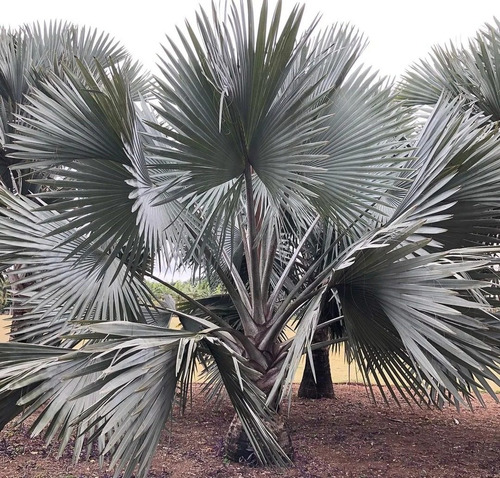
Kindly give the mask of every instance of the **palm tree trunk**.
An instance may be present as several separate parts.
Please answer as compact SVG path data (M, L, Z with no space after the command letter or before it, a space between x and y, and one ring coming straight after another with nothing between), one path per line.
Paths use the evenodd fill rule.
M313 350L312 355L316 376L315 380L309 358L306 359L306 364L298 393L299 398L317 399L322 398L335 398L331 373L329 355L329 346ZM313 340L316 343L328 340L329 336L327 327L319 329L315 332Z
M238 416L235 414L225 438L225 454L228 459L235 462L242 462L254 465L260 464L258 458ZM272 409L277 411L273 415L271 420L263 420L267 427L274 435L278 443L286 455L293 461L294 453L291 437L287 427L285 418L279 413L280 403L271 404ZM281 365L275 364L257 381L256 385L267 395L270 393L277 378Z
M320 398L335 398L331 375L329 346L313 350L312 355L316 380L308 356L298 393L299 398L317 399ZM322 327L316 330L313 339L313 344L316 343L326 342L333 337L341 337L344 335L343 328L339 321L326 327ZM324 303L318 323L320 325L339 316L340 313L337 302L331 294Z
M234 462L244 463L254 465L260 464L257 457L238 416L236 414L231 423L225 439L225 454L228 459ZM270 430L274 432L276 438L278 443L289 458L293 460L294 452L290 435L283 417L277 414L272 422L265 422Z
M8 279L6 279L10 281L10 286L11 292L13 299L18 295L22 292L22 290L28 286L28 284L18 284L17 282L21 279L25 277L25 273L19 272L22 266L20 265L15 265L8 275ZM23 315L27 311L15 306L14 299L11 305L10 316L11 314L11 321L9 337L9 341L23 341L14 338L16 333L18 333L21 329L21 325L17 319Z

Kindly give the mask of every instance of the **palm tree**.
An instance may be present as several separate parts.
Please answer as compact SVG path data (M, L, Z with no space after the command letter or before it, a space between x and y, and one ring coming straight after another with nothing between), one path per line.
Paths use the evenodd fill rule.
M467 46L450 43L448 47L435 46L429 58L417 62L411 66L403 77L399 87L401 100L410 106L435 105L444 92L453 97L460 96L467 99L467 108L472 104L475 111L484 113L494 122L499 122L500 115L500 22L497 18L492 24L486 24L469 42Z
M498 129L498 122L500 118L500 21L495 18L492 24L485 24L466 45L450 43L448 47L435 46L429 58L415 63L409 68L398 86L398 96L402 103L409 107L424 109L443 100L443 97L461 99L464 111L471 110L478 115L482 115ZM481 183L473 180L472 184L462 185L461 201L450 209L454 217L454 222L449 231L454 230L454 241L448 244L453 247L467 243L486 244L498 244L498 238L495 228L490 227L498 218L498 206L495 193L491 190L491 203ZM467 232L459 237L456 233L460 230Z
M46 79L55 76L64 79L66 69L77 72L78 61L89 65L97 59L104 68L109 68L114 65L120 68L122 74L130 84L131 94L135 97L141 92L147 96L149 80L146 75L142 74L138 63L133 62L126 50L111 39L109 35L63 22L52 22L42 26L38 24L23 26L13 30L0 28L0 175L3 186L11 191L25 195L40 192L41 185L34 181L38 176L25 168L22 173L15 169L16 160L10 155L16 125L22 124L28 114L23 107L27 104L29 92L41 87ZM27 282L22 273L19 277L10 270L10 277L17 287L24 287ZM18 309L14 312L22 315L24 309ZM14 265L13 269L18 269L20 265ZM14 325L20 325L15 320Z
M500 327L493 310L497 223L489 212L496 207L495 185L500 171L500 148L494 127L459 100L441 99L423 128L415 126L411 113L396 102L389 83L361 66L344 77L360 39L350 27L337 27L315 35L316 24L301 30L302 7L296 6L282 22L281 2L271 16L265 1L256 21L250 0L246 5L231 4L228 16L200 11L197 17L198 34L189 24L177 43L170 39L151 100L134 101L130 85L118 67L105 67L98 61L47 79L30 92L23 121L16 125L11 159L17 161L16 170L33 170L48 189L34 198L1 190L0 263L5 269L18 264L30 282L15 299L24 310L22 336L33 342L0 344L0 427L21 413L21 419L38 412L32 433L46 432L47 440L60 439L61 453L72 435L76 436L75 457L94 442L120 474L146 476L158 439L178 394L184 405L197 358L205 365L213 390L224 388L236 412L225 448L230 456L275 465L288 465L294 453L279 410L303 353L310 355L320 316L334 298L338 302L350 351L367 379L392 396L420 404L468 404L484 390L494 394L488 379L498 384ZM158 308L144 278L153 276L154 263L193 263L201 274L218 277L228 295L217 304L197 301L179 291L191 308L175 311ZM477 208L481 229L468 229L472 215L459 214L461 204ZM177 312L183 324L182 330L168 328L167 312ZM290 323L297 323L293 338L282 335Z

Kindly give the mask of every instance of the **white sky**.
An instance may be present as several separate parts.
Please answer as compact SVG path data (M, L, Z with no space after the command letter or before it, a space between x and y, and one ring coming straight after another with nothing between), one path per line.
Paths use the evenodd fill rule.
M494 17L500 19L500 0L410 0L304 0L306 7L306 17L311 20L318 13L322 14L322 25L326 26L338 21L349 22L359 28L369 40L370 44L363 57L363 62L374 67L385 75L398 76L414 61L426 56L433 45L467 40L486 22L492 23ZM1 25L14 27L20 24L54 19L67 20L82 25L89 25L109 33L127 47L132 54L148 68L153 68L166 34L175 36L175 26L183 26L185 18L193 19L194 13L200 4L208 9L211 0L86 0L79 2L68 0L18 0L18 5L10 2L2 8ZM298 2L294 0L283 0L284 6L289 8ZM270 0L270 5L275 6L275 0Z

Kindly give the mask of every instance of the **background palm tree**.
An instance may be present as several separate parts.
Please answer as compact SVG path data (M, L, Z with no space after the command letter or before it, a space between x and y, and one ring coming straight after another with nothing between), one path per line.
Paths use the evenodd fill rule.
M80 28L68 23L56 22L42 25L25 25L14 30L1 27L0 34L0 169L3 183L11 190L19 190L24 194L38 190L34 184L27 181L26 171L23 176L10 168L16 161L8 155L15 130L15 124L21 123L27 112L22 108L27 102L29 92L42 85L45 80L53 76L64 78L65 68L76 72L78 61L90 65L96 60L106 69L112 65L119 66L123 75L129 79L132 94L136 97L139 91L147 95L147 77L140 73L140 65L132 60L126 50L104 33L100 33L95 30Z
M360 41L350 27L338 27L315 35L315 25L301 30L302 7L297 7L282 21L281 4L270 15L265 1L256 20L250 0L246 5L231 4L227 17L201 10L197 17L198 34L190 25L164 48L164 60L150 101L135 102L132 87L118 66L78 62L76 71L66 69L61 77L52 75L30 92L22 123L15 124L15 169L34 171L50 190L34 198L1 190L0 261L5 269L17 264L31 277L17 300L25 310L23 332L33 343L0 344L0 424L39 412L32 431L39 434L46 426L47 440L61 439L61 453L73 433L76 437L75 456L95 441L102 455L108 454L118 474L145 476L177 392L184 405L197 356L212 374L211 383L225 389L237 413L226 446L232 457L286 466L293 452L279 413L302 354L311 355L313 338L322 313L337 299L350 351L368 382L388 386L381 391L419 404L468 403L484 389L494 395L488 380L499 383L499 321L492 311L497 224L490 213L500 166L500 148L494 127L461 100L442 98L422 128L394 98L390 85L362 67L345 76ZM171 311L158 308L145 280L160 256L167 265L192 262L206 275L216 275L227 291L230 306L197 301L181 293L192 309L174 311L182 318L183 330L170 329L164 314ZM461 208L473 204L481 214L481 230L471 230ZM295 320L295 336L286 339L282 333ZM314 240L320 225L329 233ZM312 243L318 244L315 254L308 254Z
M16 125L23 124L29 113L23 108L27 103L30 92L42 87L43 83L52 77L65 78L65 71L79 72L78 66L79 61L90 66L97 60L103 68L119 67L124 78L129 84L132 97L138 98L139 91L144 95L148 94L148 80L146 75L141 73L139 64L132 61L126 50L115 42L106 34L78 27L69 23L56 22L43 25L25 25L14 30L0 28L0 174L3 187L11 191L24 195L40 192L41 188L48 189L48 184L37 183L36 180L41 178L40 174L25 168L21 171L14 168L18 161L11 155ZM14 264L10 271L12 286L16 289L25 287L29 282L29 273L21 272L18 264ZM26 310L22 308L13 308L14 316L23 315ZM15 320L13 324L15 330L22 323Z
M429 58L417 62L411 66L403 77L399 89L401 98L407 105L414 106L431 105L436 104L442 94L446 93L451 96L460 96L467 99L467 107L472 106L475 111L484 113L494 122L498 122L500 118L500 21L495 18L493 23L485 25L467 45L451 43L447 46L435 46Z

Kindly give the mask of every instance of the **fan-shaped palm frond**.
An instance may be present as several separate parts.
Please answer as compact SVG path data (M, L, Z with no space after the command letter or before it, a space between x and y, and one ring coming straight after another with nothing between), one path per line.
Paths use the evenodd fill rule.
M498 332L499 323L497 319L486 321L482 312L490 307L482 301L475 301L467 292L491 287L491 282L468 280L466 272L484 269L496 260L488 256L497 249L482 248L453 250L421 256L415 255L428 241L410 243L405 246L400 245L419 228L418 224L411 229L388 227L361 242L355 249L346 253L339 266L347 260L348 267L337 268L332 281L338 291L351 352L362 369L367 381L376 380L377 384L387 384L392 395L395 387L404 397L419 401L430 398L430 391L440 394L440 398L460 402L461 393L468 399L472 391L479 397L479 389L485 389L494 395L486 380L498 381L498 344L490 338ZM441 395L443 389L450 391L450 396Z
M397 152L393 149L407 127L397 107L388 106L389 89L371 85L374 79L365 73L353 78L343 92L331 94L343 81L361 48L361 39L353 32L344 27L314 39L309 31L301 38L297 33L302 11L295 8L280 30L278 6L266 32L267 9L264 5L256 31L251 7L246 15L233 9L228 27L215 16L212 22L206 14L198 16L199 39L191 28L189 39L181 35L185 55L171 42L175 55L166 50L168 58L163 67L164 79L160 79L160 114L170 127L159 128L165 137L163 146L154 151L163 158L166 171L179 171L175 185L186 194L231 187L233 180L240 184L244 177L253 185L252 191L261 219L270 220L282 211L301 210L300 217L311 208L310 201L325 211L333 211L347 222L346 195L344 187L333 181L341 168L354 161L353 168L364 166L375 179L370 186L363 177L346 171L342 180L349 179L350 201L363 197L361 209L373 209L381 191L385 194L392 181L390 172ZM359 151L354 150L351 143L333 140L352 130L352 141L363 138L362 148L370 148L370 162L363 162ZM198 202L208 218L216 204L205 199ZM377 130L370 133L368 127L385 115L385 120ZM362 101L368 114L354 115ZM217 194L218 198L230 203L233 196ZM167 179L165 187L171 188L172 181ZM333 173L332 163L339 165ZM229 207L221 208L227 214Z
M51 205L46 207L60 213L58 217L71 220L66 229L70 227L83 239L82 246L91 251L100 246L111 252L110 257L120 255L131 270L144 269L144 258L153 257L161 250L167 251L165 229L173 245L183 237L188 238L188 231L178 219L183 213L183 207L176 202L166 205L155 205L159 195L150 178L140 134L144 129L129 93L129 88L117 70L113 70L111 77L100 66L97 80L85 66L80 65L82 75L87 80L84 85L73 75L69 84L56 78L34 97L31 105L24 108L31 116L18 128L15 159L28 161L17 167L49 172L52 178L40 181L52 189L42 197L51 198ZM184 222L190 225L187 217Z
M150 292L137 275L126 270L118 257L110 258L101 248L89 253L83 245L84 237L71 237L73 232L68 226L68 221L48 211L39 211L40 203L0 190L0 200L3 207L0 219L0 260L4 269L16 264L21 267L12 272L20 278L16 282L18 293L12 298L15 310L23 310L23 314L14 319L20 326L16 338L47 344L59 344L63 334L71 328L70 321L75 319L98 320L120 320L145 322L147 314L140 305L152 307Z
M499 173L500 147L492 126L481 114L475 114L470 107L467 111L464 99L457 98L452 100L443 95L417 137L412 143L415 159L410 163L414 172L407 176L412 182L406 194L392 213L393 218L409 212L408 221L417 221L424 220L425 224L419 234L424 237L434 238L433 246L448 249L465 246L497 243L496 238L500 232L497 225L499 208L497 190L497 180Z
M47 441L61 439L60 453L65 448L72 432L77 432L78 439L75 449L77 459L85 439L90 443L97 441L101 455L111 454L111 466L116 467L115 477L122 472L129 478L138 466L138 476L145 477L164 425L173 405L178 381L187 379L192 370L197 344L203 341L217 363L230 398L245 427L259 459L265 463L282 464L288 460L263 421L273 414L264 404L264 395L253 385L255 372L245 365L245 361L207 331L194 333L138 324L105 322L83 325L75 331L75 341L90 340L94 343L75 351L57 348L14 343L0 344L0 357L4 365L0 374L0 397L4 401L13 395L18 399L17 404L26 406L22 414L23 419L33 414L42 404L47 404L33 425L32 434L39 434L48 424ZM11 409L1 408L0 423L11 418ZM18 391L26 388L30 390L19 400Z
M435 47L430 60L424 60L410 68L401 82L400 95L406 104L412 105L435 104L444 91L452 96L465 96L475 107L479 111L487 115L493 122L500 121L500 22L496 18L493 24L486 24L469 43L468 47L451 45L447 48Z
M8 30L3 27L0 31L0 104L2 129L0 136L2 149L9 148L11 141L9 134L13 132L12 123L22 123L25 112L19 107L26 102L26 96L35 88L39 86L51 75L56 75L60 78L65 78L65 69L78 73L78 61L93 66L96 60L106 68L119 66L122 76L137 99L139 94L148 95L150 81L147 75L141 72L140 64L132 62L126 50L104 33L62 22L51 22L42 26L41 24L25 25L15 30ZM2 181L12 189L21 187L24 192L28 191L27 182L18 177L13 182L13 176L6 169L2 176ZM0 167L6 168L14 163L13 159L2 154Z
M400 84L400 96L404 103L410 106L431 105L435 104L444 93L448 93L452 96L463 95L466 91L464 88L467 83L462 74L463 49L450 44L449 48L437 46L433 47L431 57L414 64L404 74Z

